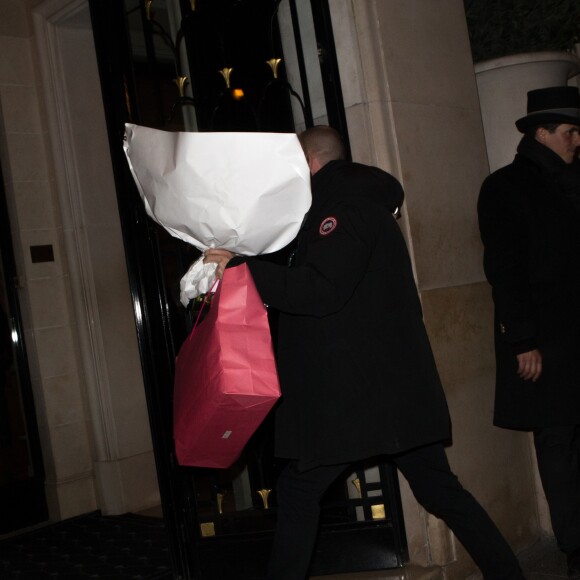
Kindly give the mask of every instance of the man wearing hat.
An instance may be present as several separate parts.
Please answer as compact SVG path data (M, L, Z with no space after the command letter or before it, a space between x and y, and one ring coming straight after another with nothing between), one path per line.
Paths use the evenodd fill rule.
M491 174L483 183L478 204L479 224L484 247L484 269L492 288L495 311L496 387L494 424L505 428L532 431L541 480L549 506L553 530L560 548L567 556L569 578L580 578L580 205L580 176L573 166L580 144L580 96L577 88L564 86L538 89L528 92L527 115L516 121L516 127L523 135L513 162Z

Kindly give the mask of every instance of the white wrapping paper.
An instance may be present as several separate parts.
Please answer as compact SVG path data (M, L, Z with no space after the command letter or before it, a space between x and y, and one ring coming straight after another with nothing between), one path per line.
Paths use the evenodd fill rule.
M223 248L237 254L254 255L273 252L282 248L293 240L311 203L309 168L296 135L287 133L200 133L168 132L126 123L125 153L148 214L174 236L192 244L201 251L210 248ZM198 260L181 280L182 300L184 304L211 286L216 265L204 265Z

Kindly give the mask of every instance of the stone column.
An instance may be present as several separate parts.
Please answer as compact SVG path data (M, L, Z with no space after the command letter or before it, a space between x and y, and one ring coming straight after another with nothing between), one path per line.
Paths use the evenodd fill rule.
M423 305L426 324L447 395L453 422L453 443L447 450L453 468L462 482L485 507L516 550L532 542L538 528L531 461L525 435L492 427L494 371L491 293L482 270L482 250L477 226L476 203L480 185L488 171L484 136L462 0L426 2L419 0L332 0L331 7L354 160L380 166L398 177L407 193L401 224L410 250ZM403 500L411 563L448 565L449 578L465 578L475 569L472 561L443 524L419 508L403 481Z
M45 468L45 486L51 520L58 520L99 509L106 514L136 511L158 505L159 498L140 363L106 134L87 0L40 0L28 3L0 0L0 151L18 271L27 351ZM44 262L31 261L30 247L51 245L55 259Z
M54 179L45 132L40 83L36 74L35 51L26 4L0 0L0 142L0 159L3 171L19 280L19 298L25 326L25 343L41 440L45 473L45 486L50 518L57 520L94 510L97 506L92 471L90 431L84 412L83 385L79 367L74 315L67 301L70 285L66 255L62 241L62 225L54 195ZM53 260L38 262L32 260L30 248L36 246L51 246L53 253Z
M87 0L45 0L36 7L32 14L42 76L55 183L71 288L70 303L75 312L80 367L83 381L84 411L92 442L91 451L92 472L98 508L106 515L137 511L159 505L159 496L133 311L112 169L93 37Z

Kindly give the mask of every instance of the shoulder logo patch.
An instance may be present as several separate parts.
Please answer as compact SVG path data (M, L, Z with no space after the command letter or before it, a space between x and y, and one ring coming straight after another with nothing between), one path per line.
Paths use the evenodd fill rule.
M337 226L337 219L333 217L327 217L322 220L319 229L319 234L323 236L329 235Z

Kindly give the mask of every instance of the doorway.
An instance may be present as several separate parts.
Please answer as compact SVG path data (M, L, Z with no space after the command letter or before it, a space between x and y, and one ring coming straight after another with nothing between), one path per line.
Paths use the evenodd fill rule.
M90 0L90 7L128 266L164 514L172 545L176 578L207 580L214 578L251 580L264 575L276 518L275 482L282 465L273 455L273 416L269 417L250 441L241 460L228 470L186 468L177 465L172 437L172 390L174 357L191 327L194 313L179 306L178 282L199 252L170 236L147 217L122 150L124 123L130 122L164 130L263 131L294 132L318 122L332 124L348 140L328 0L196 0L142 2L138 0ZM391 568L400 566L408 559L396 472L390 464L362 464L328 491L323 508L321 534L311 574ZM274 70L277 58L284 64Z

